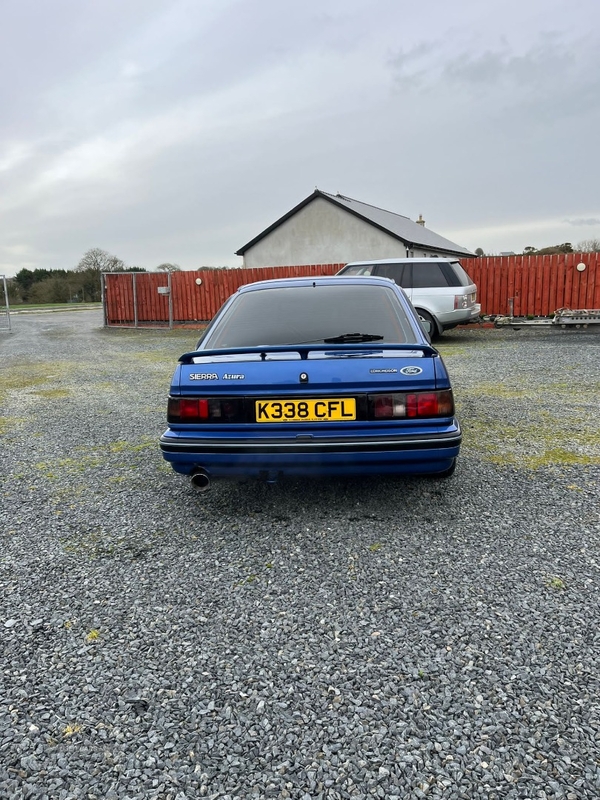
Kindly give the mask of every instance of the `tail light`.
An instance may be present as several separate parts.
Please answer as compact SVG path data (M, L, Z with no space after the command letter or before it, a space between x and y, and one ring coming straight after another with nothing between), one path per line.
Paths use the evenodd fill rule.
M199 398L169 397L167 419L169 423L244 422L244 401L236 398Z
M407 393L367 394L367 414L369 419L375 420L432 418L454 416L454 403L451 389L438 391ZM242 423L247 421L244 399L238 398L213 398L169 397L167 418L169 423L207 424L216 423Z
M454 403L451 389L442 391L410 393L399 393L368 395L369 415L371 419L425 418L453 416L454 412Z
M454 309L464 309L468 308L476 303L477 295L477 291L472 293L463 295L454 295Z

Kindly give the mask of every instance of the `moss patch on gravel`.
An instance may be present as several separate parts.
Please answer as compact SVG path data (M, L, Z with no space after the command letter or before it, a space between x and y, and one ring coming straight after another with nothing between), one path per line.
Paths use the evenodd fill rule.
M61 477L84 474L89 470L94 470L110 465L112 470L120 468L131 469L133 464L128 463L115 464L112 456L124 453L136 454L149 449L155 449L159 446L154 439L146 439L141 442L135 443L119 440L100 447L93 447L82 446L75 449L76 456L69 457L53 460L36 462L33 467L46 479L53 479ZM73 491L73 487L68 491Z
M434 343L434 345L444 359L449 358L455 356L461 356L467 354L468 352L467 348L463 346L453 345L446 345L442 344Z
M85 472L90 469L100 466L102 462L100 458L87 455L79 458L65 458L49 461L39 462L34 465L36 470L41 473L44 478L49 479L53 479L63 475L72 475Z
M68 362L58 362L54 361L49 364L45 362L35 362L16 365L11 365L4 369L0 370L0 400L4 400L10 392L38 390L43 389L49 384L59 384L66 380L72 370L72 364Z
M55 389L40 389L34 390L34 394L42 397L46 399L62 399L71 395L70 390L57 388Z
M583 414L579 408L570 408L561 416L554 416L544 411L523 413L518 407L518 397L514 397L514 403L503 403L501 409L493 404L475 403L475 412L459 413L464 431L464 450L479 455L496 464L536 470L542 467L557 466L591 465L600 464L600 435L595 416ZM472 400L479 394L469 390L462 395Z
M6 416L2 416L0 419L0 435L4 435L12 432L15 428L19 427L27 421L23 418Z
M156 448L158 443L153 439L149 439L136 444L131 443L127 441L120 440L107 444L108 449L111 453L134 452L139 452L151 448Z

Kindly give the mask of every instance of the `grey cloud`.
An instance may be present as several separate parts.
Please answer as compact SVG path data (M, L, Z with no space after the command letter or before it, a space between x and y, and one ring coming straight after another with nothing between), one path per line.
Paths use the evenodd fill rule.
M396 53L388 59L387 63L392 75L395 88L404 89L415 91L426 87L434 82L434 70L435 58L432 63L431 57L439 53L441 41L429 41Z
M549 72L567 73L573 61L573 56L558 34L541 34L539 41L524 54L514 54L507 44L496 50L488 50L480 54L463 53L454 59L447 62L443 70L442 76L453 82L477 88L484 86L487 91L503 81L519 88L542 86L546 85Z
M576 218L574 219L565 219L564 222L570 225L578 227L591 226L596 226L600 225L600 218Z
M453 94L464 103L470 97L484 103L491 113L509 108L529 110L544 116L577 114L583 109L587 111L598 109L597 98L600 91L600 56L596 35L588 34L577 39L564 33L539 33L537 39L525 52L517 52L505 42L483 49L476 43L454 55L450 55L442 40L432 41L396 54L389 62L395 86L409 92L428 92L431 96Z

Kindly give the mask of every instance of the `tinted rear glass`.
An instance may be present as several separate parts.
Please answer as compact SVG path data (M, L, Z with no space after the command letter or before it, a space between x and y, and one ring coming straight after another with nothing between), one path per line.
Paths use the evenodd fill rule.
M449 282L441 267L442 265L433 260L429 262L414 262L413 267L412 284L413 288L429 288L448 287Z
M354 265L343 269L339 274L343 274L348 276L363 275L371 275L373 271L374 265Z
M406 278L410 271L410 266L401 264L382 264L377 266L376 274L379 276L389 278L402 287L407 288L409 284Z
M317 284L316 286L299 286L291 288L275 288L252 291L238 295L221 320L216 323L203 342L203 347L211 348L308 343L319 342L324 339L354 332L384 336L383 342L398 343L416 341L407 316L392 288L367 285L334 286Z
M463 268L459 262L453 262L451 265L452 270L457 277L459 281L459 285L464 286L468 286L473 285L473 281L467 273Z

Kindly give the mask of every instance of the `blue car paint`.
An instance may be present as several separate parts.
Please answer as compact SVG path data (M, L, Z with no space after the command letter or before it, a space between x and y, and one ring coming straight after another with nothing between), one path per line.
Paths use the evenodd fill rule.
M404 419L380 421L256 423L221 424L213 422L205 424L172 423L160 439L163 455L177 473L188 474L202 468L210 478L273 478L279 476L333 476L440 473L450 469L459 453L461 436L460 425L454 416L430 419ZM426 338L415 314L403 291L388 281L404 308L414 329L414 343L404 344L301 345L235 348L213 351L203 347L215 319L199 343L198 350L182 355L173 377L170 392L173 397L243 396L250 399L359 396L374 393L439 390L450 388L450 381L442 359ZM285 287L299 285L299 279L255 283L241 288L237 292L260 291L270 286ZM338 278L303 279L303 284L340 282ZM382 279L360 277L346 282L381 284ZM423 370L417 375L405 375L400 370L408 367ZM300 384L298 377L301 372L309 373L309 382ZM227 312L231 299L220 310L218 317ZM191 379L191 375L210 375L210 379Z

